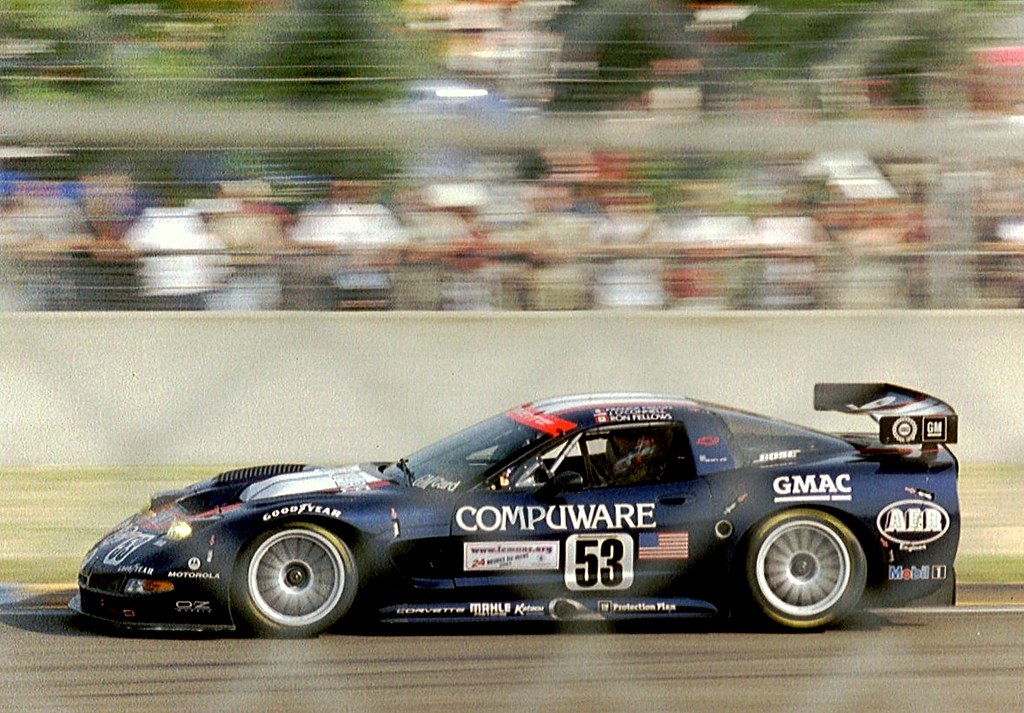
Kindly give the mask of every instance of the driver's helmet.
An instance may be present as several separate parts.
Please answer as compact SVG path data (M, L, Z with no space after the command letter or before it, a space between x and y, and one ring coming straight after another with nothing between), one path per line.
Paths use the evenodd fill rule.
M611 483L638 482L653 479L660 475L659 469L664 465L665 444L660 434L647 431L622 431L609 434L606 445L606 454L610 470L609 479Z

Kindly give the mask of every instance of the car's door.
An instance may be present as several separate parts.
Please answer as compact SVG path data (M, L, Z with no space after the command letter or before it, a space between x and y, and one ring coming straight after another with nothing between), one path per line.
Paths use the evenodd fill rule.
M454 512L451 531L462 560L455 565L457 588L490 587L575 594L618 592L625 596L644 596L685 581L686 576L714 547L715 508L705 482L695 477L688 441L678 424L655 423L596 429L561 440L504 472L486 488L470 493ZM613 439L641 441L634 454L613 445ZM663 447L658 454L643 446L654 438ZM617 459L632 467L616 471Z

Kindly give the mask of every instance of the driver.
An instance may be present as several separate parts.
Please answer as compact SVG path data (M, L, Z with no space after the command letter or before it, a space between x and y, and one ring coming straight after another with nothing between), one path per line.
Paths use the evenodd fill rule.
M666 447L664 434L651 431L619 431L609 434L606 445L606 454L609 471L607 480L609 484L625 484L651 481L659 479L664 472Z

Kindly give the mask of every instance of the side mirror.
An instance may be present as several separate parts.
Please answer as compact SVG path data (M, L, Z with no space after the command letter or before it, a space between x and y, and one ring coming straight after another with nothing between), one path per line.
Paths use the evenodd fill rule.
M583 476L579 473L574 471L564 471L557 474L552 478L545 482L536 492L536 497L541 500L548 499L564 491L581 488L584 484Z

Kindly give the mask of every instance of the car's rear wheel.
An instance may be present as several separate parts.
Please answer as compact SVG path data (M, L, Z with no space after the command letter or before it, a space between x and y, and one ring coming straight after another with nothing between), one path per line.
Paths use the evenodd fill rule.
M863 549L851 531L838 518L823 512L799 509L782 512L761 523L752 534L747 552L746 569L747 585L753 601L761 615L771 621L792 628L818 628L835 622L845 616L855 607L864 591L867 569Z
M311 524L292 524L284 528L264 533L243 549L232 584L232 593L235 610L255 634L282 637L304 637L318 635L341 619L352 605L358 583L358 575L352 552L344 542L327 530Z

